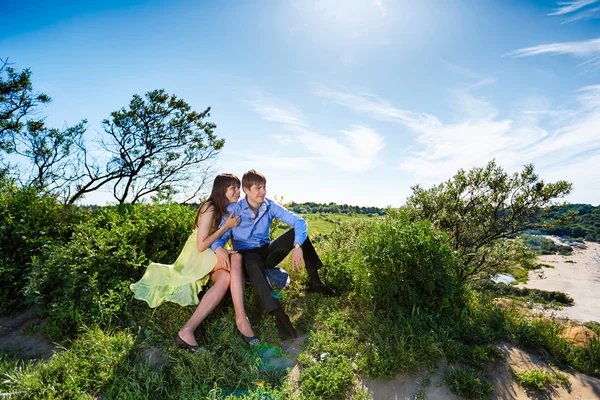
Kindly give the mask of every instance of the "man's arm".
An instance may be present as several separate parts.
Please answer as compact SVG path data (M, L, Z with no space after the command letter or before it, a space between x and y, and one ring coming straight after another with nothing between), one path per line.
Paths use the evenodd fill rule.
M270 207L271 211L271 216L276 218L288 225L294 227L295 237L294 242L302 244L307 238L307 224L305 220L301 217L288 210L282 206L272 201Z

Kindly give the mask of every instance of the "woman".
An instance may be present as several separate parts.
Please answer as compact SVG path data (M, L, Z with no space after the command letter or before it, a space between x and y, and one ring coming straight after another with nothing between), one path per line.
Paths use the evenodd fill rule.
M236 317L236 325L246 343L254 346L260 343L255 337L245 311L243 301L244 283L242 269L242 258L240 254L232 252L225 256L221 255L219 259L210 248L211 244L228 230L239 224L239 216L230 215L219 229L219 225L226 212L227 205L238 200L240 195L240 181L234 174L220 174L215 179L210 197L201 205L194 222L195 229L188 239L181 253L173 265L152 263L140 281L130 286L136 298L147 302L153 308L165 301L170 301L183 305L198 304L198 293L211 277L214 283L206 292L192 316L183 328L176 333L175 342L180 347L194 352L201 349L195 338L194 332L197 327L220 302L230 288Z

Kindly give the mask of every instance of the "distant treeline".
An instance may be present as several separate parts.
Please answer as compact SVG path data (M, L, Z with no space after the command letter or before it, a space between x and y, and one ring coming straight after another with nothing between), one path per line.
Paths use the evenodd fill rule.
M567 212L572 210L578 213L573 221L569 223L544 232L545 233L564 237L568 237L590 241L600 242L600 206L596 207L588 204L569 204L569 205L553 208L550 213L550 218L555 219Z
M318 213L354 214L358 214L371 215L369 214L385 215L385 209L374 207L367 207L353 206L345 204L339 205L335 203L331 202L327 204L310 202L300 203L291 202L285 206L292 211L299 214Z

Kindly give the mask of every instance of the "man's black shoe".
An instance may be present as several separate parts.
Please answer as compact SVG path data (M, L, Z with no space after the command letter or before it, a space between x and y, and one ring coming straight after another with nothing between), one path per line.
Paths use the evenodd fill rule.
M309 282L307 290L310 292L316 293L320 293L325 295L335 297L339 296L338 292L333 288L329 286L328 286L321 282L317 284L315 284L311 282Z
M277 315L275 318L276 325L278 329L279 335L282 340L293 339L297 338L297 333L288 317L285 313L281 313L284 315Z

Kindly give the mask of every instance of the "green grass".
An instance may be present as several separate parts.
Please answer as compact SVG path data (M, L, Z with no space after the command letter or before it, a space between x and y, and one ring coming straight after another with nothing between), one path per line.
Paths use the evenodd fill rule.
M367 218L377 218L367 215L343 214L322 214L303 214L302 216L307 222L309 235L312 237L318 236L327 237L334 231L334 229L344 222L357 220ZM275 237L287 231L288 227L280 228L275 231Z
M491 384L481 377L481 373L471 368L453 368L445 375L445 380L450 389L455 393L470 399L484 399L490 396L493 391L493 387Z
M507 273L508 273L513 276L516 280L512 285L516 285L520 283L527 283L528 281L528 276L529 270L526 269L521 267L515 266L513 267L509 267L507 271Z
M552 386L557 385L567 386L569 384L569 380L567 376L561 373L548 372L544 370L539 369L535 370L520 372L513 372L513 373L520 384L526 388L533 389L540 391L548 391Z
M558 321L532 319L519 314L515 309L500 309L493 304L494 293L490 290L475 291L466 288L435 308L397 307L401 293L395 293L387 310L376 306L376 295L367 283L366 260L357 258L350 259L355 249L353 240L359 231L350 229L330 236L338 239L344 236L349 240L346 248L340 249L340 243L325 240L317 245L325 263L323 277L339 284L344 276L349 275L343 295L336 299L304 291L306 271L293 272L289 258L281 265L291 273L292 283L282 294L282 303L299 332L307 336L297 361L300 369L297 382L288 378L292 365L281 348L273 318L265 313L252 288L246 291L245 304L256 334L264 344L256 348L246 346L236 331L231 300L227 297L197 329L196 338L207 351L193 355L174 346L173 336L195 309L167 303L150 310L145 303L134 301L126 290L121 291L128 314L106 321L104 326L86 329L80 326L65 350L42 362L0 358L0 396L10 394L13 399L155 399L164 400L197 398L220 399L366 399L369 395L357 385L359 377L390 378L398 374L434 369L439 361L462 366L448 373L445 380L453 391L467 397L482 398L490 394L491 387L483 373L489 365L503 359L495 344L499 341L507 341L530 350L542 350L560 363L594 376L600 376L600 342L596 340L583 347L575 347L559 336L563 329ZM430 247L420 246L422 253L431 257ZM386 259L391 264L399 253L394 253ZM383 268L381 263L374 263L374 268ZM330 254L344 255L335 259Z

